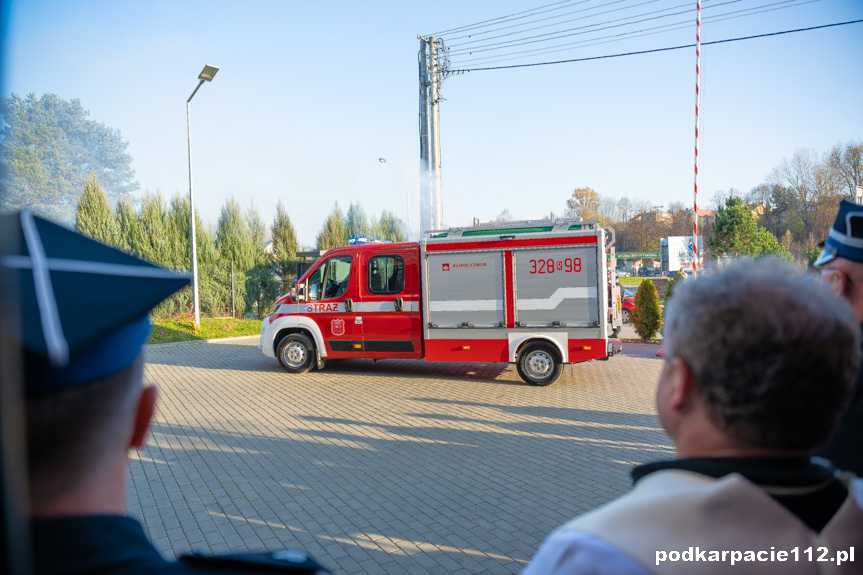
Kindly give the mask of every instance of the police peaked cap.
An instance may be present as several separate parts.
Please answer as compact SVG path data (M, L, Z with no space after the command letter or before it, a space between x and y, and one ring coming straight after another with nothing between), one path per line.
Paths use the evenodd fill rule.
M863 206L844 199L840 204L838 213L829 233L822 251L815 263L816 267L821 266L838 257L863 263Z
M150 326L147 314L157 304L189 283L189 277L162 268L34 215L28 209L17 213L0 216L0 227L4 235L0 260L0 271L4 276L4 306L17 301L17 327L8 321L2 326L8 336L21 344L25 351L25 392L29 395L58 391L116 373L132 364L139 354L149 335Z

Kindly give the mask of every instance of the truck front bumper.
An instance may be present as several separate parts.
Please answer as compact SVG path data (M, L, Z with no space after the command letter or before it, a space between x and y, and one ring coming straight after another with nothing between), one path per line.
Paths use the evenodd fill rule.
M275 352L273 343L275 335L275 329L268 316L262 321L261 332L258 346L264 354L266 356L273 358L275 358Z

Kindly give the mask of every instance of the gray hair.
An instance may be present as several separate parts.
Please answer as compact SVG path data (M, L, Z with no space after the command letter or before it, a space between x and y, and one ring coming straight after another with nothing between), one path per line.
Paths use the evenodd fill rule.
M663 329L666 358L679 357L689 366L715 424L732 438L753 447L790 450L812 450L828 440L850 395L861 354L860 327L847 303L830 293L816 281L804 277L790 266L765 258L738 262L717 273L704 275L679 287L667 307Z

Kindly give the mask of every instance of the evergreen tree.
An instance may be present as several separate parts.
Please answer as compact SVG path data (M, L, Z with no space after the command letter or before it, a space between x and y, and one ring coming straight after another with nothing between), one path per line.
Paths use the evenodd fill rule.
M231 263L223 261L216 245L215 234L211 226L202 224L196 213L196 248L198 256L199 284L199 303L202 311L214 317L228 316L231 308L232 283L231 278ZM235 310L241 318L245 309L243 304L245 277L241 271L235 268L233 287Z
M172 199L168 210L167 231L171 245L171 260L173 268L191 270L191 237L190 204L189 197L176 194ZM196 220L196 248L200 264L200 249L199 245L200 225Z
M266 244L266 238L267 230L258 210L252 201L246 215L247 224L249 228L252 247L252 260L255 265L267 262L268 258L268 254L264 251Z
M103 189L98 182L94 171L89 180L85 183L83 193L77 207L75 218L76 227L77 231L109 245L116 245L118 241L118 225Z
M274 263L261 263L252 268L246 275L245 288L245 305L247 310L254 310L259 320L263 319L272 309L275 302L279 295L279 281L277 277L278 266Z
M321 231L318 235L316 244L318 249L322 251L328 250L337 247L348 245L349 236L347 223L344 215L336 202L333 210L328 216Z
M778 241L774 235L764 228L758 225L750 210L740 197L730 197L725 200L725 206L718 208L713 226L713 235L708 241L708 245L715 255L738 256L748 256L755 257L763 255L770 255L787 261L791 261L791 255Z
M347 238L351 238L368 237L372 234L365 211L358 202L350 204L347 214Z
M196 209L196 247L198 254L199 265L204 264L214 264L222 262L219 250L216 241L216 234L211 226L203 224Z
M216 243L222 259L226 262L234 262L236 268L244 272L252 268L255 264L255 254L250 231L246 220L238 203L232 197L222 208L216 230Z
M277 211L271 229L271 236L273 243L273 251L275 259L279 267L279 274L282 278L283 286L289 282L290 278L294 276L293 262L296 258L296 254L298 245L295 229L281 201L277 203Z
M401 221L390 211L384 210L381 215L380 219L374 222L372 234L376 239L387 240L394 242L401 242L405 241L402 229Z
M652 281L644 280L640 285L636 293L635 300L635 310L632 317L636 333L646 342L655 336L660 329L662 324L662 314L658 302L657 291Z
M174 248L168 237L168 211L158 190L155 194L147 192L141 200L140 210L138 214L138 245L136 249L137 255L156 264L168 266L172 264L172 256Z
M140 234L137 214L134 206L128 195L120 198L116 207L116 218L118 235L116 244L119 248L132 253L139 253L138 248L140 241Z

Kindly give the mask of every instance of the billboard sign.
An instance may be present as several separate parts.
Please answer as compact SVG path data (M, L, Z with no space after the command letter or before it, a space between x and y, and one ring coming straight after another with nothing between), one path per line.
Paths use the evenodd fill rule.
M693 241L693 236L673 236L667 238L668 260L668 271L678 271L683 268L692 269L695 256ZM699 235L698 240L699 252L702 253L703 237Z

